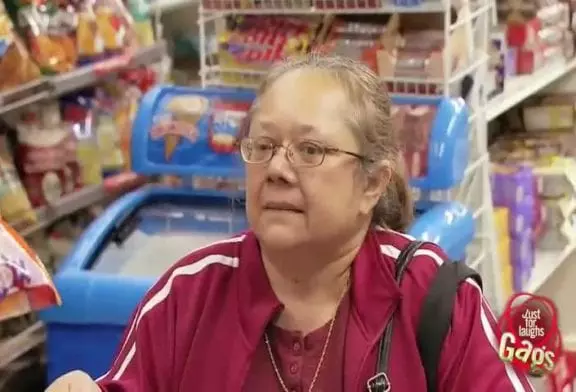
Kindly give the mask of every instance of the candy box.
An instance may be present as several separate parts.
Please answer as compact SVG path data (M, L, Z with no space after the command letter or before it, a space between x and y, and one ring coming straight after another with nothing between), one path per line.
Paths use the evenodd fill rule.
M18 233L2 220L0 218L0 320L14 317L55 305L59 305L61 301L48 273L41 261L33 250L26 243Z
M524 288L530 277L534 265L535 257L535 246L533 233L531 231L522 235L512 238L510 243L511 249L511 262L514 272L515 291L520 291Z
M492 168L491 180L492 184L493 202L496 206L512 207L523 203L525 199L529 198L536 199L535 188L535 178L532 170L529 166L506 165L502 165L494 164Z
M521 236L525 233L534 231L537 227L539 223L538 221L540 205L539 199L532 196L528 196L509 206L509 233L511 237Z

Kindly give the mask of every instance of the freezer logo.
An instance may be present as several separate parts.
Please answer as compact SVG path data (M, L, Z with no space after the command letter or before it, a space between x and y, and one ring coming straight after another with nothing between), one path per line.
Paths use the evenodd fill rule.
M547 298L526 293L520 293L511 297L507 304L500 321L502 332L499 347L499 356L503 361L511 363L518 368L533 376L542 376L549 373L553 370L562 350L562 343L558 325L557 309L553 302Z

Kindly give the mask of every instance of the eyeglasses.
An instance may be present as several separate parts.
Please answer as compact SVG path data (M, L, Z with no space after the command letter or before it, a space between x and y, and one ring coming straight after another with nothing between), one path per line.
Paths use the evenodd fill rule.
M241 156L246 163L265 163L271 160L278 150L283 147L286 151L286 156L290 163L296 166L305 167L312 167L321 165L325 158L326 154L341 153L349 155L364 161L367 159L364 156L351 152L332 147L328 147L318 142L307 140L301 140L286 146L276 143L273 139L266 137L259 137L255 138L245 138L241 140L240 145Z

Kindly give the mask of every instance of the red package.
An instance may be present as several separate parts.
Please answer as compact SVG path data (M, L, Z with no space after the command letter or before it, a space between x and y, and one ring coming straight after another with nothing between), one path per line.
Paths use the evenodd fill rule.
M19 144L17 152L17 161L23 174L22 182L26 189L33 207L50 205L58 201L63 195L76 187L74 183L74 175L66 167L70 157L70 152L64 147L69 140L70 135L64 127L58 127L43 129L35 111L25 113L22 123L18 126L18 136Z
M404 152L407 169L410 176L415 178L424 176L427 172L430 128L435 115L435 108L430 106L413 106L415 107L406 106L403 118L403 124L400 133L401 142L404 148Z

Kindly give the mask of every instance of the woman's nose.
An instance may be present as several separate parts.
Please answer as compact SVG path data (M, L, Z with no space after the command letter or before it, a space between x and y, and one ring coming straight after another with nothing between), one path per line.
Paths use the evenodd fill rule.
M273 155L268 164L268 175L271 180L283 180L290 183L294 183L296 180L296 176L293 169L288 157L289 151L283 146L279 146L275 151Z

